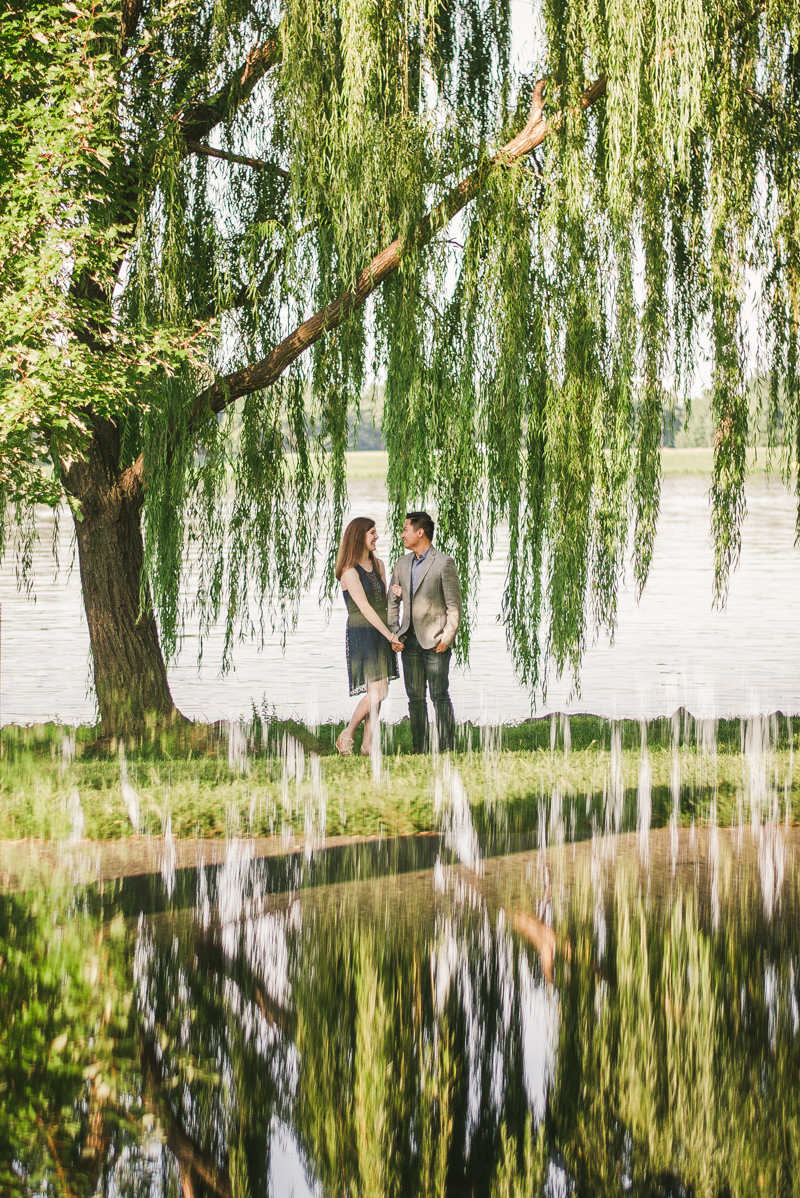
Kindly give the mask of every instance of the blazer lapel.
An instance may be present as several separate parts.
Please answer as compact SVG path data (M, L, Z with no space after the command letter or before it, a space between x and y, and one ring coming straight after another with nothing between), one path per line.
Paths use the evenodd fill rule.
M404 554L403 563L405 574L403 580L404 585L408 587L410 594L411 576L411 568L413 560L413 553L409 553L405 555Z
M435 549L432 544L422 565L420 571L417 576L415 587L415 592L418 591L421 585L430 569L436 554Z

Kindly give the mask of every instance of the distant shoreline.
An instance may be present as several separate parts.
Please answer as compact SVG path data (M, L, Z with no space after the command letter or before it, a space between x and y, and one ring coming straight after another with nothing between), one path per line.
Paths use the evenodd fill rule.
M664 476L683 475L704 475L710 479L713 467L713 448L661 448L662 470ZM347 452L347 477L349 482L385 477L388 469L388 455L386 451L376 450L355 451ZM748 469L751 473L766 474L767 449L762 446L748 449ZM778 455L774 453L770 472L776 479L780 477Z

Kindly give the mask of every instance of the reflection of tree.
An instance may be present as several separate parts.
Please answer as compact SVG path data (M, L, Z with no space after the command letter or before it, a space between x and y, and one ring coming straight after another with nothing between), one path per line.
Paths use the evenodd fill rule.
M800 1049L797 997L797 928L793 920L765 923L759 888L740 882L741 890L731 891L728 915L713 932L711 915L693 889L675 892L670 903L642 895L637 877L618 874L613 925L604 962L595 963L591 904L576 898L569 911L570 937L576 947L571 965L561 968L562 1031L557 1078L549 1117L553 1141L581 1192L610 1195L631 1184L635 1193L678 1193L749 1195L762 1191L777 1193L792 1180L798 1146L800 1105L797 1083Z
M29 895L0 898L0 1068L3 1080L0 1102L0 1188L4 1192L49 1193L74 1196L94 1193L105 1171L109 1153L119 1156L131 1141L130 1121L117 1105L120 1092L126 1085L130 1044L127 1032L131 996L124 963L124 926L120 920L101 925L83 911L70 893L64 896Z
M166 1145L177 1160L185 1198L197 1198L206 1193L224 1197L267 1192L272 1113L285 1111L291 1096L282 1089L293 1071L292 1046L281 1029L282 1013L272 1004L244 957L227 955L201 927L183 924L180 939L174 939L169 924L154 935L144 926L139 933L136 964L137 1000L141 1021L141 1051L144 1084L164 1132Z
M523 1079L520 989L514 945L502 915L493 928L485 911L454 907L448 918L436 918L385 906L366 912L354 905L343 902L334 910L310 915L304 925L303 948L294 990L301 1067L293 1122L310 1167L325 1194L402 1194L487 1193L503 1140L510 1135L522 1153L528 1107Z
M267 1183L268 1146L258 1127L261 1110L268 1130L275 1089L252 1046L245 1008L229 1018L237 1001L236 964L217 954L214 969L202 970L191 932L179 942L152 936L142 920L138 933L127 929L122 915L78 891L62 899L52 895L5 898L0 903L0 1059L4 1084L0 1100L0 1191L75 1197L102 1192L129 1195L183 1191L184 1198L235 1198L251 1184ZM202 953L205 938L200 934L197 946Z
M607 907L603 952L599 951L596 896L587 865L564 892L555 938L521 909L510 918L478 897L449 892L432 904L430 873L402 901L380 880L309 891L277 910L251 896L220 924L204 927L189 914L159 915L130 926L95 901L5 899L0 907L0 1045L6 1088L0 1097L0 1188L82 1197L98 1190L126 1198L152 1193L178 1198L252 1198L269 1190L271 1146L277 1125L290 1129L311 1181L328 1197L479 1194L515 1198L556 1190L554 1170L584 1193L699 1194L777 1192L789 1185L800 1147L798 929L788 917L765 922L760 891L743 877L724 894L717 932L701 886L658 895L620 865ZM527 940L546 952L545 968Z
M440 1114L442 1091L448 1092L448 1079L442 1076L443 1049L433 1048L430 1037L423 1041L424 1002L419 951L406 927L396 927L392 937L353 913L338 910L313 922L307 931L302 969L298 969L295 998L298 1015L297 1044L302 1062L295 1115L299 1141L325 1194L418 1192L424 1166L432 1183L434 1171L431 1126ZM418 1105L424 1107L425 1123L423 1128Z
M236 1193L234 1160L251 1193L267 1191L273 1116L291 1127L311 1180L330 1196L487 1193L499 1158L502 1176L513 1179L526 1159L541 1161L542 1144L531 1127L523 1071L520 963L503 914L491 924L487 911L454 904L447 918L386 905L383 883L339 888L333 905L308 900L304 908L267 912L241 905L241 920L213 931L183 924L176 953L170 931L139 934L136 995L143 1024L145 1080L171 1151L180 1160L185 1195ZM545 988L538 963L524 958L524 976ZM201 1174L200 1161L219 1161L217 1172Z

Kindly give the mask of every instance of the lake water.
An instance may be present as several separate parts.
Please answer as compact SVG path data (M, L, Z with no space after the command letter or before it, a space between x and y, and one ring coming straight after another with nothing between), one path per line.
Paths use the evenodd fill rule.
M800 951L798 837L778 825L766 830L780 841L780 895L766 903L758 835L718 829L653 832L647 836L602 837L484 858L468 867L435 836L261 857L253 841L230 839L212 865L199 850L195 866L72 884L69 849L44 890L0 894L0 1000L7 1025L0 1044L0 1184L6 1193L66 1195L301 1198L355 1195L538 1195L544 1198L629 1192L664 1197L792 1193L800 1118Z
M794 547L795 510L792 497L778 481L755 476L748 485L748 510L740 568L732 575L727 609L719 613L712 606L713 558L709 536L708 483L702 476L665 477L658 537L650 578L642 601L636 604L630 570L620 597L618 628L613 646L604 637L588 650L584 661L581 696L570 698L569 681L551 680L546 703L535 711L588 711L611 718L657 716L686 705L697 717L741 715L774 710L800 712L800 551ZM262 651L247 643L236 647L233 673L220 677L221 633L206 643L202 673L196 668L196 630L190 627L180 659L169 670L174 699L187 717L208 719L245 717L264 700L283 717L293 715L313 723L342 718L350 713L344 652L345 611L338 601L328 619L319 604L316 584L301 602L298 626L283 653L277 635ZM45 514L43 540L37 553L36 605L17 592L12 562L6 561L0 570L2 614L2 721L26 723L56 718L71 724L92 719L94 707L89 684L88 636L82 612L77 568L53 581ZM496 555L481 571L478 614L469 670L454 669L451 688L458 720L518 721L532 714L529 697L515 680L502 626L497 622L505 573L505 543L501 537ZM387 547L385 490L380 479L351 484L351 511L376 517L383 547ZM395 682L383 713L388 722L399 719L407 712L402 682ZM69 561L70 528L64 519L61 535L61 561Z

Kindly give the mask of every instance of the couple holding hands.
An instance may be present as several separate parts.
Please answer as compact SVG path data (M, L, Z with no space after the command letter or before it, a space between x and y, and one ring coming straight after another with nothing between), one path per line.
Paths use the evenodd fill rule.
M349 523L341 540L335 574L342 586L348 613L346 648L350 695L364 694L346 728L340 734L335 744L340 754L351 755L356 728L364 721L363 755L369 754L377 728L379 709L388 692L388 682L399 677L396 653L401 653L408 702L414 753L426 751L428 726L426 696L426 685L435 708L438 745L444 751L454 748L454 715L449 693L449 671L452 643L462 616L462 598L458 575L453 560L433 547L434 522L426 512L410 512L406 517L401 536L407 553L396 562L388 589L384 565L375 552L378 536L374 520L358 516Z

